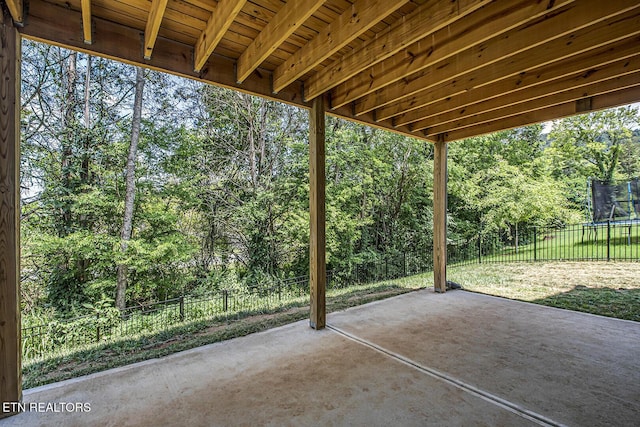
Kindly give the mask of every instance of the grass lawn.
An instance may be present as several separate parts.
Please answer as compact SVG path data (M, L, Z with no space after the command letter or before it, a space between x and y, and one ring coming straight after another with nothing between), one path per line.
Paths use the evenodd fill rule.
M542 263L486 264L449 267L448 278L462 285L466 290L551 306L631 320L640 321L640 262L619 263L611 262L549 262ZM183 323L159 333L135 336L113 342L87 346L65 354L27 363L23 367L23 388L29 388L140 361L163 356L180 351L257 332L303 319L308 318L308 301L304 299L284 306L232 319L215 318ZM371 284L327 291L327 311L331 312L432 286L433 274L428 273Z
M466 290L550 306L636 321L640 321L640 262L547 262L541 263L488 264L448 267L448 279L461 284Z
M159 357L185 350L258 332L300 320L309 318L309 303L307 297L280 307L226 318L215 317L208 319L182 323L161 332L135 335L112 342L84 346L61 354L27 362L23 366L23 388L30 388L137 362ZM407 278L338 289L327 290L327 312L336 311L401 294L426 286L426 279L420 275Z

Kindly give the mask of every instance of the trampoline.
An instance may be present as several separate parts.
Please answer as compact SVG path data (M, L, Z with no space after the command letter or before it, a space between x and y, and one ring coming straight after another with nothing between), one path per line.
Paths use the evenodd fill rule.
M632 227L640 223L640 181L638 177L626 182L618 183L608 183L604 181L594 180L588 180L588 193L587 204L589 215L589 222L584 223L582 229L582 239L583 243L586 231L588 240L593 235L597 241L599 229L607 229L607 235L610 236L611 228L618 229L626 235L627 243L631 244Z

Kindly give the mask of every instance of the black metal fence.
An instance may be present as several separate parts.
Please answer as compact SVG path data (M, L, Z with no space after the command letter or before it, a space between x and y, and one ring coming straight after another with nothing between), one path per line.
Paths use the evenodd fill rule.
M640 261L640 219L629 221L610 221L599 223L588 223L558 227L530 227L517 230L505 231L499 234L488 237L477 236L469 240L457 242L449 247L448 263L455 265L477 263L498 263L552 261Z
M23 358L27 360L49 355L85 345L166 330L180 323L209 318L236 318L275 309L297 301L302 302L308 298L308 276L285 279L274 279L273 283L256 285L241 289L226 289L205 297L182 297L145 305L130 307L120 311L112 307L97 310L92 314L71 319L58 320L22 329ZM448 243L448 264L452 266L479 263L501 263L547 261L640 261L640 220L619 222L589 223L559 227L534 227L504 232L490 237L477 236L471 239ZM394 279L432 271L433 259L431 249L413 253L397 252L380 255L372 254L371 260L362 260L349 266L328 271L326 286L330 289Z
M22 328L22 339L23 359L28 360L51 355L88 345L148 333L160 332L182 323L203 319L220 319L238 318L271 310L296 302L305 302L309 295L308 276L276 280L272 283L256 285L241 289L225 289L211 295L200 297L185 296L155 303L129 307L121 311L112 307L106 307L88 315ZM327 288L332 289L403 277L432 270L431 254L418 254L396 253L369 261L363 261L346 268L330 270L327 274Z

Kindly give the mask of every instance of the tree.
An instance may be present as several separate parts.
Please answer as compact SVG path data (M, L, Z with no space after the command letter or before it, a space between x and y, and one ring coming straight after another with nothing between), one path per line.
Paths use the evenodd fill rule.
M609 183L625 176L629 178L628 173L636 171L637 159L637 143L633 138L633 129L640 127L640 112L634 107L623 107L614 109L596 112L572 117L554 122L549 137L554 156L554 172L556 177L576 175L582 179L593 178Z
M142 111L144 86L145 80L143 67L137 67L136 71L135 92L131 131L131 139L126 167L126 183L123 224L120 236L121 240L120 249L123 254L127 251L128 244L132 234L134 205L136 189L136 160L140 135L140 131ZM128 267L126 263L118 263L117 270L116 307L122 310L126 307L126 299L127 277Z

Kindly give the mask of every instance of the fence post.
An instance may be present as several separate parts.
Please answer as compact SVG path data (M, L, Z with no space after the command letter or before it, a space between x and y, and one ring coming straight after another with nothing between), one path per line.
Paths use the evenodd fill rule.
M223 311L228 311L228 290L224 289L226 290L223 290Z
M387 280L389 278L388 271L388 258L386 254L385 256L385 273L384 280Z
M96 342L99 342L101 337L100 336L100 325L99 320L100 322L100 316L99 312L96 312Z
M481 264L482 262L482 257L481 259L482 253L482 239L481 234L478 234L478 264Z
M610 220L607 220L607 261L610 261L610 224Z
M403 252L403 277L406 277L407 275L407 271L406 256L406 252Z
M534 262L537 261L537 226L534 226L533 229L533 233L534 251Z
M184 307L184 296L181 296L179 302L180 321L184 321L185 320Z
M279 279L277 283L278 296L278 300L281 301L282 294L281 283Z

